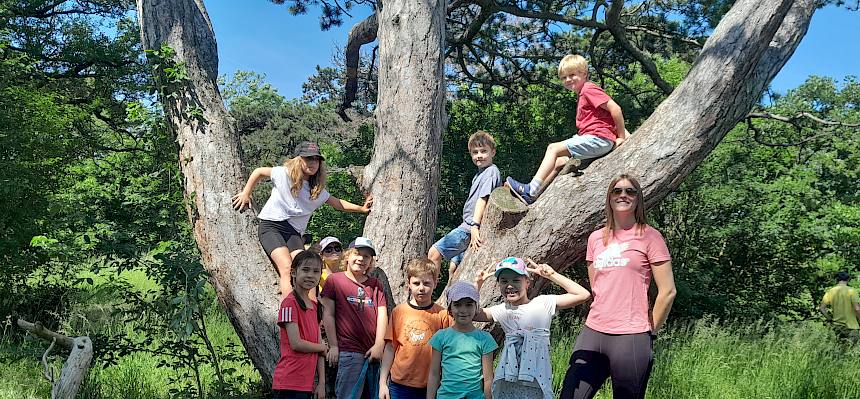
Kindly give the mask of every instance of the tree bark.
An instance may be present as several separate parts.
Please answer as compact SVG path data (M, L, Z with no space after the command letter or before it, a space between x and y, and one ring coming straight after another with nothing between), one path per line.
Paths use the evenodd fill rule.
M761 2L753 0L739 0L718 26L687 77L628 142L613 153L595 162L582 177L561 176L525 214L501 215L498 207L490 207L486 218L500 222L483 232L486 244L478 251L468 253L456 279L471 280L479 266L506 255L528 256L562 270L583 256L587 237L602 221L602 207L606 184L616 174L629 171L640 178L650 207L679 185L719 141L748 112L774 74L782 67L804 34L814 8L811 0ZM279 351L274 316L279 301L274 270L257 242L254 211L241 214L232 210L230 196L240 191L247 175L243 170L234 125L225 108L217 87L217 45L202 0L137 0L143 47L156 50L165 42L176 51L176 60L185 64L189 78L176 98L162 98L168 120L177 136L189 214L203 261L219 299L265 384L270 384ZM380 266L388 273L395 295L402 300L406 290L401 268L408 259L424 255L432 240L435 225L442 131L446 122L444 110L445 90L443 63L445 8L445 0L387 0L379 16L380 86L374 154L363 174L364 186L377 198L364 231L377 245ZM203 120L188 115L202 110Z
M184 176L184 189L195 238L201 253L203 263L209 273L219 301L226 311L251 360L267 385L271 385L271 376L279 355L279 347L275 317L279 301L276 273L259 244L256 232L256 216L253 210L243 213L236 212L231 205L231 196L239 192L247 176L239 154L235 124L225 108L217 86L217 48L212 27L202 0L137 0L138 15L144 49L159 49L164 42L176 51L176 62L183 63L189 77L176 98L161 98L168 121L177 137L181 170ZM188 117L192 108L202 111L203 119Z
M608 182L618 174L627 173L637 177L643 188L647 208L655 205L680 185L684 178L698 166L723 137L749 112L771 80L793 53L806 31L815 8L814 0L784 0L768 2L741 0L725 15L708 40L685 79L621 147L593 163L582 177L560 176L528 210L515 225L494 222L482 233L485 243L478 251L468 252L454 279L471 281L482 267L506 256L523 256L549 264L562 271L584 257L588 235L604 223L604 203ZM499 206L490 206L486 218L491 221L512 220ZM498 301L499 295L493 284L486 284L482 293L482 303ZM539 281L531 294L538 292L546 281Z
M46 371L45 375L52 384L52 399L74 399L89 371L93 355L93 348L91 339L86 336L72 338L47 329L38 323L32 323L18 318L17 323L19 327L44 340L53 342L43 357L44 362L48 354L55 343L71 351L62 368L59 379L54 380L52 371L48 371L49 365L45 363Z
M445 0L387 0L379 13L379 98L376 111L377 129L374 144L374 154L364 172L364 182L375 198L373 209L366 221L364 234L372 239L379 249L378 265L386 271L395 297L401 302L405 296L405 284L402 268L409 259L425 255L434 234L436 219L437 191L440 174L441 134L445 124L445 82L443 70L445 7Z

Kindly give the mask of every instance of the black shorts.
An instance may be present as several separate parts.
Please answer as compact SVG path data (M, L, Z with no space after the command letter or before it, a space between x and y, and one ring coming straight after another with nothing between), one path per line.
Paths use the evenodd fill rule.
M312 392L307 392L288 390L283 390L273 389L272 392L273 396L271 397L274 399L312 399Z
M267 255L271 256L271 253L276 249L282 247L287 247L290 252L304 249L304 242L301 236L287 220L281 221L272 221L260 219L258 229L258 236L261 244Z

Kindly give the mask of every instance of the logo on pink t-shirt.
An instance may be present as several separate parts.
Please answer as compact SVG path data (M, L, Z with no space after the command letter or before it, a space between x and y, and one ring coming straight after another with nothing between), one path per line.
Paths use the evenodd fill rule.
M593 267L597 270L600 270L610 268L624 268L630 261L630 259L623 256L623 252L629 248L629 244L625 242L623 243L612 243L606 247L606 249L596 257L593 263Z

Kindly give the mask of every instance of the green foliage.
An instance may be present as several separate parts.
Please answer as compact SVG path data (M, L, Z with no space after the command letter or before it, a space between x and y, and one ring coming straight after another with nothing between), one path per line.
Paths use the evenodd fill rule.
M755 121L752 130L743 124L735 128L673 195L661 204L653 214L660 224L672 250L679 290L673 311L677 315L696 317L706 314L735 318L747 318L771 315L794 319L812 316L824 290L835 283L833 273L839 269L856 273L860 254L856 245L860 227L860 205L856 181L860 168L860 144L856 130L849 128L830 128L798 119L797 127L774 121ZM823 119L857 123L860 119L856 106L860 87L851 77L841 87L830 79L813 77L765 110L787 116L808 111ZM781 146L802 141L800 145Z

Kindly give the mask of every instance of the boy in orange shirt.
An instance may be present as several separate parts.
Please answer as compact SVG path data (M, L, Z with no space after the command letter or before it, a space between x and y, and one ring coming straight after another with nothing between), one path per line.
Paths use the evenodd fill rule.
M445 309L432 301L432 295L438 280L438 268L429 258L411 260L406 267L410 297L408 301L394 308L385 338L386 343L380 370L379 399L425 399L432 349L428 342L435 332L451 326L453 322Z

